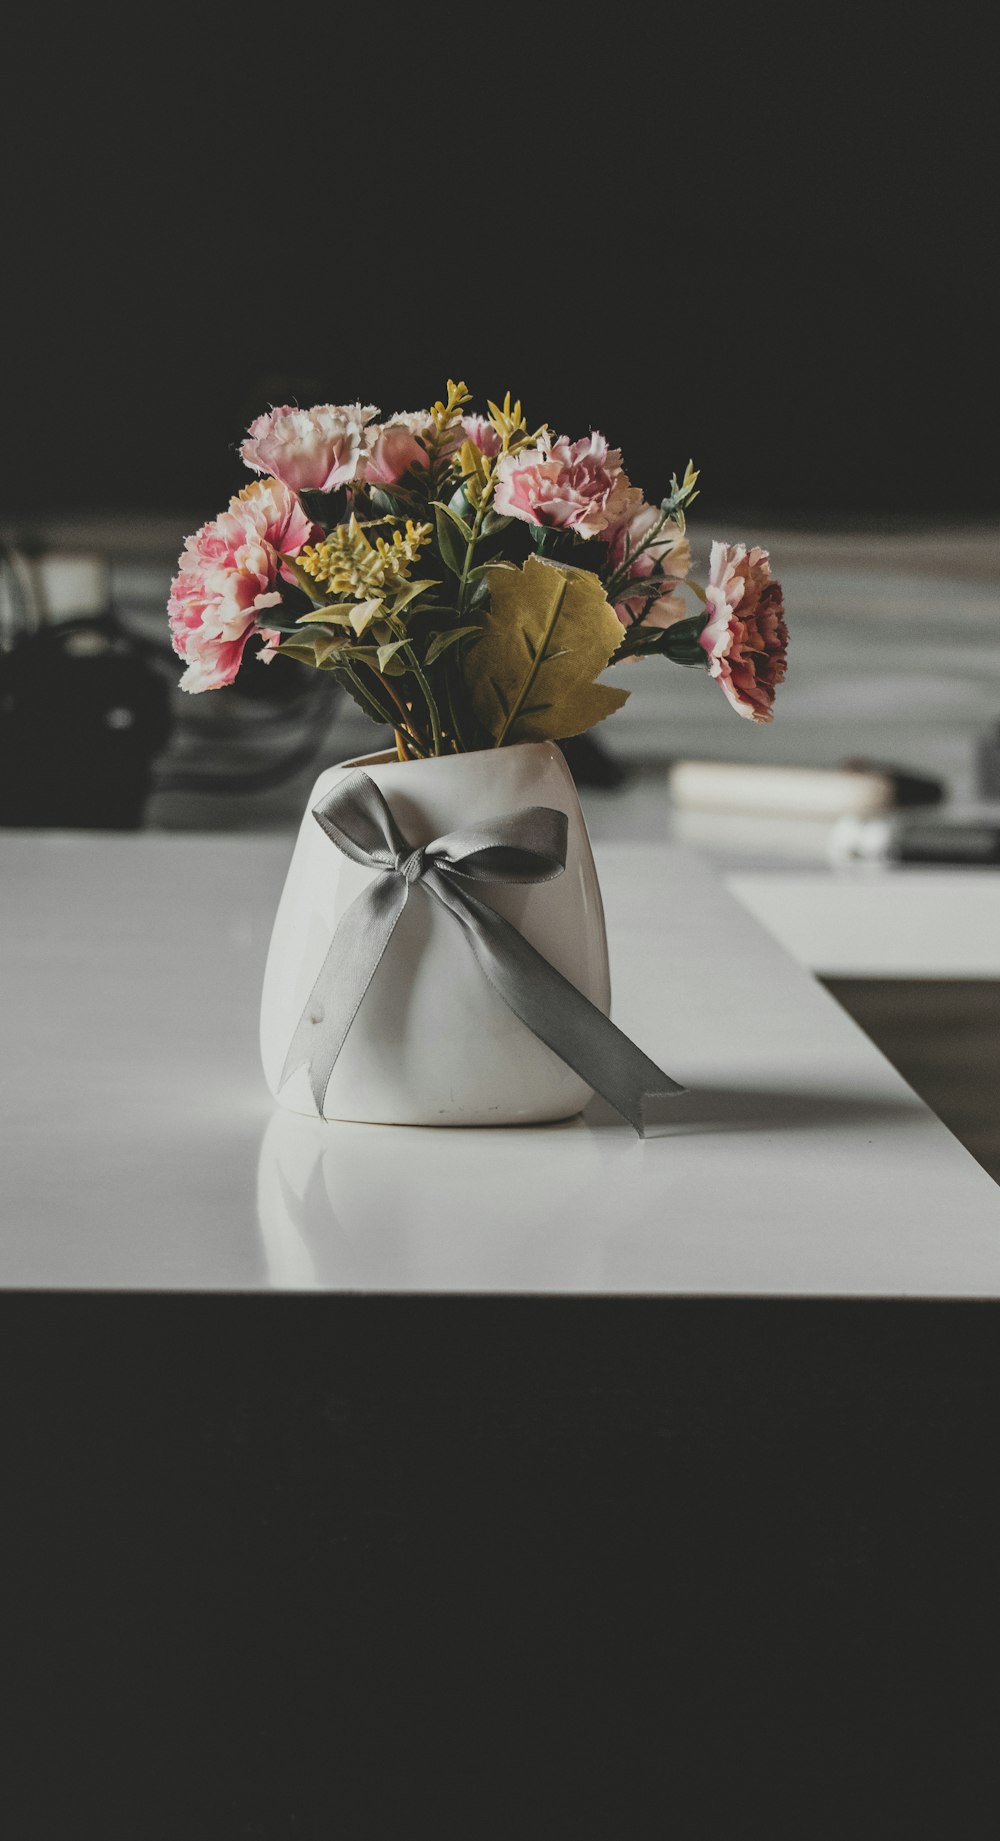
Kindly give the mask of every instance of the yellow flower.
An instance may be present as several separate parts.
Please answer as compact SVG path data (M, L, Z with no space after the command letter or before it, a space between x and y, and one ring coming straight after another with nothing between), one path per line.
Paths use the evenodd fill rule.
M319 544L305 547L296 558L299 568L334 594L361 600L389 596L410 579L410 570L431 538L432 526L407 519L403 530L394 530L390 542L381 536L370 542L362 525L352 516L347 524L338 526Z

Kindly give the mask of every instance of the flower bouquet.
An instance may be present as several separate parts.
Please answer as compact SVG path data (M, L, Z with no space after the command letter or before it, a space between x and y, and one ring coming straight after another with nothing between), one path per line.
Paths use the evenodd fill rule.
M278 407L254 421L240 451L257 478L186 542L168 606L173 645L186 664L181 687L195 693L232 683L252 635L266 664L284 656L329 673L394 741L393 749L322 773L305 816L275 926L264 989L262 1047L268 1082L282 1105L328 1117L422 1123L523 1122L572 1116L596 1087L641 1131L647 1098L678 1087L609 1023L608 965L599 890L577 797L557 742L580 734L625 704L628 690L600 681L609 664L651 656L707 670L742 717L769 722L788 644L780 590L763 549L713 543L706 584L695 582L685 520L699 479L691 464L658 504L645 501L600 433L576 441L530 425L511 397L477 415L464 385L452 383L432 408L379 421L372 406ZM473 953L454 954L456 920ZM413 886L437 899L407 907Z
M284 655L332 674L373 720L394 730L400 760L578 735L623 705L629 692L596 682L609 663L652 655L710 671L741 716L769 722L776 688L784 673L787 638L780 591L764 550L714 543L706 585L694 581L684 519L699 478L691 466L660 503L648 503L623 472L620 455L598 432L576 441L527 425L519 403L489 404L487 417L470 413L466 386L449 382L445 401L380 423L373 407L278 408L255 420L241 449L246 464L262 477L234 497L226 511L187 540L168 606L174 648L187 664L180 685L193 693L230 684L253 633L263 638L263 661Z

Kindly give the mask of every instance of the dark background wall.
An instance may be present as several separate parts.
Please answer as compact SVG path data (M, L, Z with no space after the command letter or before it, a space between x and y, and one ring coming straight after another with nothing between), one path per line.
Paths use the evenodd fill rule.
M532 416L574 433L596 426L624 448L629 472L654 495L692 453L703 470L704 504L793 518L981 515L994 505L985 162L993 113L984 45L942 18L931 43L910 12L799 11L783 25L672 12L650 27L629 11L587 24L583 11L546 8L470 47L467 16L287 12L252 28L242 14L219 38L163 32L131 47L87 36L29 41L9 62L3 111L8 163L5 513L118 506L210 516L245 478L234 448L249 418L272 401L365 399L389 411L431 400L449 374L464 377L479 398L514 388Z

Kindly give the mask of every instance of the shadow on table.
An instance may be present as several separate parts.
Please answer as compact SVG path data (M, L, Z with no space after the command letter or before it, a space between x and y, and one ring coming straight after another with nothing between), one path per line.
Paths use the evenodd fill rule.
M831 1089L714 1087L700 1085L686 1092L649 1102L646 1109L647 1140L701 1133L764 1132L893 1124L926 1119L926 1109L916 1096L894 1098L851 1095ZM600 1131L623 1128L620 1118L607 1103L595 1095L582 1116L588 1128Z

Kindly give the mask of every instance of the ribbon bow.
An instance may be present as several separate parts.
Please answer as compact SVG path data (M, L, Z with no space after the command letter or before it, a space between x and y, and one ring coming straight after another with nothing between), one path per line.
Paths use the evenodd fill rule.
M416 849L403 837L377 785L359 769L317 804L312 813L324 832L349 859L377 873L345 911L293 1035L278 1086L305 1063L320 1117L333 1067L414 886L445 906L460 924L486 978L517 1017L643 1135L645 1100L683 1091L524 939L515 927L471 891L476 883L536 884L554 879L566 868L567 818L560 810L537 806L507 814L477 828L455 831Z

